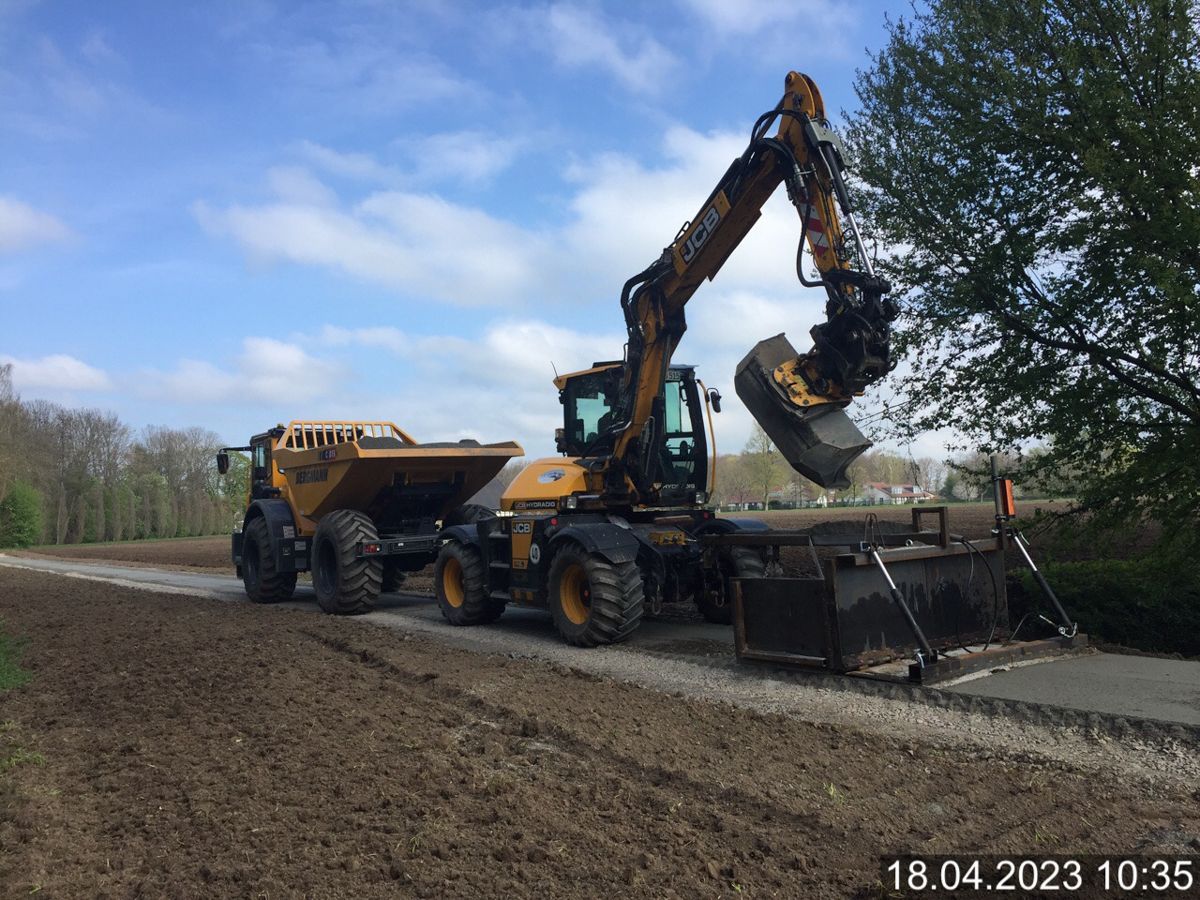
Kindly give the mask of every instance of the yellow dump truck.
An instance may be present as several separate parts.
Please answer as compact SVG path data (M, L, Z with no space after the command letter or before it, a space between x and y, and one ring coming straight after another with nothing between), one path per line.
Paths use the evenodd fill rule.
M327 613L354 614L370 611L381 592L397 588L405 573L422 569L437 557L440 524L469 518L462 506L497 474L509 459L523 455L522 447L513 441L485 445L473 440L420 444L391 421L293 421L252 437L248 446L221 449L216 459L220 473L228 472L230 451L248 452L252 458L244 526L232 535L232 558L252 602L275 603L292 597L298 573L310 570L319 605Z

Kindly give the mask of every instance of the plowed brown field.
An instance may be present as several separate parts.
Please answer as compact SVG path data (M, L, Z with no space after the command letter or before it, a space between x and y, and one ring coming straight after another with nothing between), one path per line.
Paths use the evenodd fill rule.
M773 897L840 898L877 896L879 855L899 851L1004 853L1178 850L1200 845L1200 796L1001 751L988 756L891 740L886 735L688 700L537 662L469 653L423 638L308 612L162 595L31 571L0 568L0 622L24 641L32 682L0 697L0 896L93 897Z

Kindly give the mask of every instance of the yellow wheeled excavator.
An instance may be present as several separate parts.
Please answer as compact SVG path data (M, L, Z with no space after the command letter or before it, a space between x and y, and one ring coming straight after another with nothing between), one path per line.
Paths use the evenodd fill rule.
M562 637L571 644L589 646L622 640L636 628L646 607L692 599L709 621L730 622L730 578L762 576L765 564L758 550L745 546L707 547L703 537L730 531L766 529L760 521L717 518L708 507L712 474L704 407L720 410L720 395L704 389L692 366L672 365L672 356L686 328L684 306L705 279L712 279L760 217L762 206L782 183L799 215L800 236L796 267L801 283L826 290L826 320L812 329L813 349L800 355L782 334L759 343L739 365L734 383L739 396L798 473L827 488L847 485L846 467L870 445L843 410L853 397L890 370L889 325L897 313L887 282L875 275L856 224L845 182L842 143L828 127L821 95L810 77L791 71L780 103L755 122L748 147L658 259L624 284L620 302L629 336L623 360L596 363L589 369L555 378L565 419L556 436L561 457L534 461L514 480L501 499L510 516L479 516L476 522L444 528L434 579L439 606L450 623L466 625L492 621L511 603L548 608ZM803 246L808 245L819 276L811 281L804 273Z

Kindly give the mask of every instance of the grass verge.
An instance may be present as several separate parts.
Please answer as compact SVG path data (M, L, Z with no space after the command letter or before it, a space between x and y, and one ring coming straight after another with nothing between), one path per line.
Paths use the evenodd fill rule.
M1187 657L1200 656L1200 630L1195 626L1200 617L1200 581L1186 561L1162 555L1131 559L1048 563L1043 568L1044 574L1068 612L1090 636L1106 642L1153 653L1177 654ZM1021 572L1017 588L1010 597L1010 615L1014 622L1027 611L1046 606L1028 572Z
M3 623L0 621L0 692L12 689L26 683L30 677L30 673L20 667L21 644L3 630Z

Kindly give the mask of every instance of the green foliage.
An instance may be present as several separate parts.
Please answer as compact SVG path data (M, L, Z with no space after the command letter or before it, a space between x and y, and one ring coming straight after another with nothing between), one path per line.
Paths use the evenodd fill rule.
M1023 459L1018 482L1047 484L1069 472L1074 493L1096 521L1116 523L1147 517L1200 535L1200 260L1200 37L1193 0L934 0L907 20L889 25L889 42L856 84L862 104L849 132L857 170L867 185L865 213L872 233L899 250L881 263L906 308L895 339L912 372L889 383L905 397L892 431L957 428L967 445L991 452L1043 443L1047 452Z
M14 483L0 505L0 547L28 547L38 542L42 528L42 497L36 489L24 482L19 481Z
M20 686L30 679L29 673L20 667L19 663L20 651L20 646L2 630L0 630L0 692Z
M1187 656L1200 655L1200 630L1195 626L1200 619L1200 577L1195 574L1194 566L1172 557L1158 554L1136 559L1049 563L1041 568L1066 609L1086 633L1104 641L1152 652L1177 653ZM1021 592L1012 598L1011 612L1019 616L1040 603L1040 592L1027 571L1021 571Z

